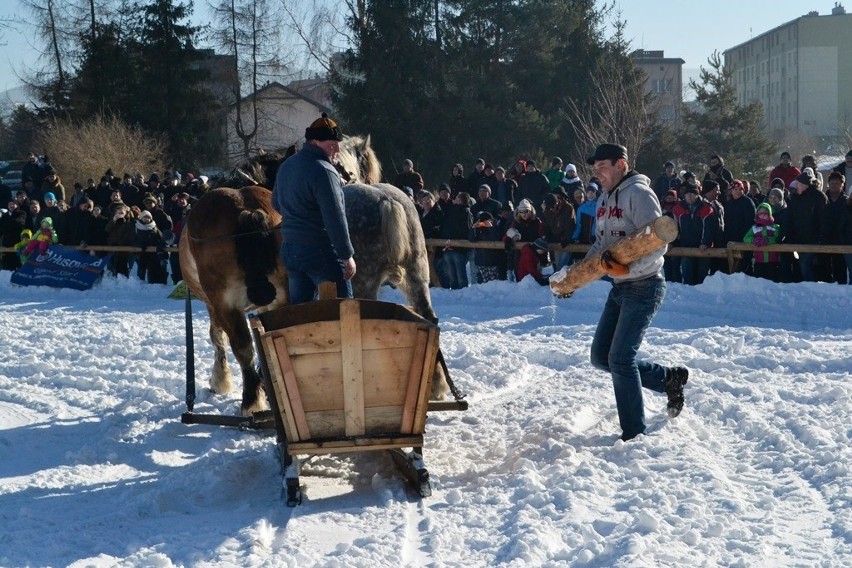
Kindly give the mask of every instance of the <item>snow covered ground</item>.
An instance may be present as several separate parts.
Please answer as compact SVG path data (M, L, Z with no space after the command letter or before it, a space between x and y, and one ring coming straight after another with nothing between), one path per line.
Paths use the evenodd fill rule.
M167 299L168 287L106 279L92 292L11 286L7 271L0 276L0 566L330 566L334 567L463 566L851 566L852 558L852 287L823 284L778 285L741 276L714 275L698 288L673 285L644 343L642 355L667 363L683 363L692 370L683 415L672 421L665 416L665 396L646 393L649 433L628 443L620 442L610 378L588 365L589 344L609 285L599 281L567 299L556 299L536 284L495 282L458 291L435 290L432 297L441 320L441 344L454 378L470 400L470 411L429 414L424 451L433 480L434 496L422 501L412 496L384 452L319 457L302 468L305 503L293 509L284 507L272 434L180 423L184 394L184 303ZM199 385L206 388L211 353L203 304L193 304ZM235 413L239 396L217 397L200 388L196 411ZM387 291L383 299L401 301L396 291Z

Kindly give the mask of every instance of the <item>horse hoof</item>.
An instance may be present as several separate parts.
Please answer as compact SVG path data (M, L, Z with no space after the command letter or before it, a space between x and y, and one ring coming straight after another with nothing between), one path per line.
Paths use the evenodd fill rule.
M251 416L256 412L268 410L267 406L259 401L258 401L248 406L241 406L241 411L242 415L247 417Z

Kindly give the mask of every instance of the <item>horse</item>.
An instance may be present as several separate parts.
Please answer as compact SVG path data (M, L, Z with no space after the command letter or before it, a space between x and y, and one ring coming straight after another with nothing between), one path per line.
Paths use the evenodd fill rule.
M205 303L210 317L209 335L214 348L214 360L210 382L211 391L225 395L233 389L232 374L227 362L226 336L240 368L243 385L241 411L247 416L266 407L260 378L256 369L252 342L245 316L245 311L260 308L275 309L289 302L287 273L280 256L281 238L281 215L271 207L271 191L279 165L296 150L292 146L287 152L261 153L237 170L228 184L242 187L219 187L208 192L192 205L179 245L179 259L184 282L191 292ZM378 183L382 168L367 138L343 137L337 167L350 182L343 187L347 219L357 267L352 284L355 298L376 299L383 283L389 282L402 291L416 313L436 324L438 319L431 305L427 252L418 213L412 200L395 186ZM433 399L444 399L450 390L442 365L437 365L431 394Z

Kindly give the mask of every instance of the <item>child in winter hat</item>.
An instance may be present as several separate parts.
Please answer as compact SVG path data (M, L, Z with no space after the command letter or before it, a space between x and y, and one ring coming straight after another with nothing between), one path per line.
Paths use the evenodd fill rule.
M22 264L27 260L27 256L24 252L24 250L32 239L32 231L29 229L23 229L20 234L20 241L14 245L15 252L19 255Z
M744 237L743 242L754 244L758 248L779 243L781 235L781 228L775 222L771 205L765 202L757 205L754 225ZM778 282L780 272L780 254L776 252L768 252L757 250L754 254L754 276L771 280Z
M45 217L41 222L40 228L35 235L23 249L25 256L29 256L34 252L43 255L46 251L50 244L56 244L59 238L53 228L53 222L51 217Z

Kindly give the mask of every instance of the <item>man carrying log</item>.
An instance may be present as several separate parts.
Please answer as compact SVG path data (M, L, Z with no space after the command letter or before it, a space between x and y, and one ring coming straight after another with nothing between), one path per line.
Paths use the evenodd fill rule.
M603 190L597 204L596 239L586 257L598 261L601 269L612 278L612 285L592 342L590 360L594 367L611 373L623 440L629 440L646 431L642 387L668 395L668 415L673 418L681 412L684 404L684 387L689 376L686 367L664 367L656 363L637 360L637 354L646 331L665 297L666 284L661 272L666 244L627 264L617 262L610 249L614 244L642 228L650 225L661 216L661 207L647 177L629 169L627 148L614 144L601 144L587 161L594 169L595 176L601 180Z

